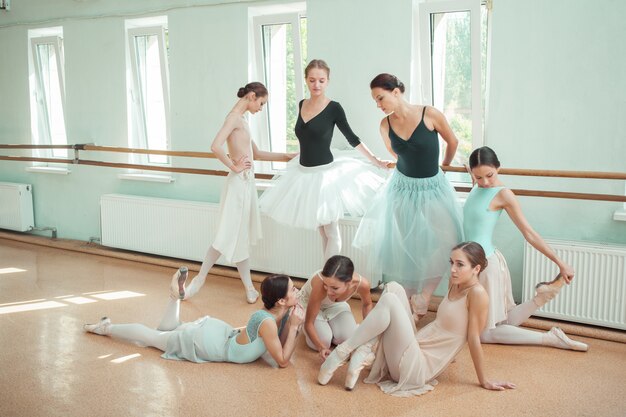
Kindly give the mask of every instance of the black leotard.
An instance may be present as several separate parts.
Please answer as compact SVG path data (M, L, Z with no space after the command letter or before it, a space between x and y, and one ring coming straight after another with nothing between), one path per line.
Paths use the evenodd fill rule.
M427 178L435 176L439 170L438 162L439 156L439 142L438 135L436 130L430 131L423 122L426 105L422 114L422 120L420 121L410 137L405 140L401 138L393 131L389 117L387 119L389 126L389 135L391 147L398 157L396 168L403 174L409 177L418 178Z
M333 161L333 156L330 150L331 142L335 124L339 129L353 147L357 146L361 143L348 124L345 113L342 107L338 102L332 101L317 115L305 123L300 113L303 101L298 104L300 109L297 121L295 125L295 132L300 144L300 165L310 167L327 164Z

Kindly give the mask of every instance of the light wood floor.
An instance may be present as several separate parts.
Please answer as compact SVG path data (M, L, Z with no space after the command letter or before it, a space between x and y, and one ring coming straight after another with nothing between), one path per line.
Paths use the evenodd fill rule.
M162 360L158 351L83 332L82 325L108 315L115 323L140 322L156 327L167 301L167 288L174 269L0 239L0 416L321 416L536 416L626 416L626 344L588 338L575 337L591 345L588 353L582 353L539 347L484 346L490 377L511 380L518 384L518 389L506 392L489 392L478 387L467 347L441 376L436 390L421 397L401 399L385 395L375 386L360 383L354 392L343 390L344 369L340 369L327 387L318 386L316 377L320 362L301 337L291 367L282 370L269 368L263 361L244 365L218 363L200 364ZM183 321L209 314L238 326L245 324L249 314L262 306L246 304L239 280L211 275L201 293L181 306ZM353 303L353 309L358 317L359 306Z

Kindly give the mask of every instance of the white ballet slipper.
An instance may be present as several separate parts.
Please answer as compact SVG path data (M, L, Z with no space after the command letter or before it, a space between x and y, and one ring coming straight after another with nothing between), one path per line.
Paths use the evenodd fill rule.
M249 289L246 289L246 299L249 304L253 304L257 301L259 297L259 293L253 288Z
M185 300L185 285L188 275L188 268L185 266L181 266L172 277L170 288L170 296L175 299Z
M557 327L554 327L545 335L552 339L551 343L547 343L551 346L563 349L586 352L588 349L588 345L582 342L575 341L569 338L561 329Z
M110 331L111 321L108 317L102 317L98 323L92 324L86 324L82 327L85 331L93 333L100 335L110 335Z
M372 365L375 359L375 355L370 344L366 344L360 346L353 352L349 362L345 383L344 385L347 390L353 390L358 380L361 371L366 367Z
M336 370L346 362L350 355L350 351L342 344L334 349L329 355L324 362L321 367L318 376L318 381L320 385L325 385L329 382L333 375Z
M547 282L541 282L536 285L536 294L532 301L539 307L541 307L547 303L555 297L559 292L565 283L565 280L559 274L554 280Z

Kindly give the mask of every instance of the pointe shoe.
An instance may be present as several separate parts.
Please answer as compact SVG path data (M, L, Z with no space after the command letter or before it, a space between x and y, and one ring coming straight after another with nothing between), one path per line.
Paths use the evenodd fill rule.
M422 293L417 294L413 294L410 298L410 305L413 312L413 318L417 323L423 316L427 314L428 310L428 303Z
M565 283L565 281L560 274L553 280L548 282L541 282L536 285L536 294L533 300L538 307L541 307L547 303L555 297L559 292Z
M322 365L319 372L318 377L318 383L321 385L325 385L329 382L333 375L336 370L345 363L350 355L350 352L346 352L344 347L341 345L339 345L331 352Z
M170 294L173 299L185 300L185 285L188 275L188 268L185 266L181 266L172 277L170 289Z
M581 351L586 352L588 349L588 345L582 342L575 341L569 338L561 329L557 327L553 327L547 334L553 336L556 340L556 344L553 346L558 348L577 351Z
M110 331L111 321L108 317L102 317L98 323L92 324L85 324L83 327L85 331L101 335L110 335Z
M350 359L347 372L344 387L349 391L353 390L358 380L361 371L366 367L372 365L375 359L375 355L370 345L362 345L354 351Z
M259 297L259 293L255 290L257 289L251 288L253 289L246 289L246 299L249 304L253 304L257 301Z

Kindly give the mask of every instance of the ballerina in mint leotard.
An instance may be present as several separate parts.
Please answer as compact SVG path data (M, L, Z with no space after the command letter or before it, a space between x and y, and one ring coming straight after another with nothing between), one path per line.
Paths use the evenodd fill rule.
M514 194L498 178L500 163L494 151L486 146L473 151L469 159L470 170L475 183L464 205L464 232L467 240L478 242L484 249L488 258L488 266L480 273L479 280L489 295L489 308L486 327L481 335L481 342L487 343L543 345L566 349L586 351L588 345L570 339L558 328L554 327L548 332L542 333L518 327L525 321L539 308L556 296L563 284L570 283L574 276L574 270L559 258L540 236L534 231L525 218ZM492 237L497 221L504 209L529 243L556 264L559 269L559 276L553 281L540 284L534 298L519 305L515 304L512 294L510 273L505 260L501 253L493 246Z

